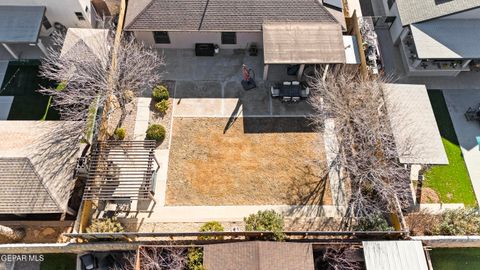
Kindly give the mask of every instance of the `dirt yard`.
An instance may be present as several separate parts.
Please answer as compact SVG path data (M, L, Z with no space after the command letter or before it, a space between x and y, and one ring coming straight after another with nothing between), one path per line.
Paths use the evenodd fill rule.
M167 205L254 205L277 204L302 205L319 204L331 204L330 191L325 171L325 157L322 137L313 131L305 118L239 118L234 121L227 118L174 118L170 156L166 200Z

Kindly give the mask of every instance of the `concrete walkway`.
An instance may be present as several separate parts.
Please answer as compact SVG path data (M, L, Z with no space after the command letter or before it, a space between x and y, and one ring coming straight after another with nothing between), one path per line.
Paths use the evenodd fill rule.
M158 204L153 206L153 215L151 216L147 213L141 213L134 216L138 219L141 219L144 223L163 222L206 222L214 220L224 222L230 222L243 221L244 217L262 210L274 210L282 214L287 217L294 218L299 217L306 218L329 217L339 217L339 211L344 211L344 208L331 205L317 206L307 206L297 205L293 206L287 205L242 205L220 206L161 206Z
M342 207L347 205L345 188L340 175L339 167L335 165L335 161L337 156L338 150L338 143L335 132L335 124L333 119L327 119L325 123L324 137L325 151L327 163L329 170L329 175L330 187L332 194L332 199L334 203L338 206Z
M470 107L478 106L480 101L480 90L458 90L443 90L445 99L455 130L458 139L461 147L462 152L472 183L477 200L477 202L480 201L480 150L476 140L476 136L480 136L480 123L477 121L467 121L464 115L465 111Z
M137 111L134 130L134 140L141 140L145 139L147 129L148 129L150 111L149 106L150 106L151 98L139 97L137 100Z

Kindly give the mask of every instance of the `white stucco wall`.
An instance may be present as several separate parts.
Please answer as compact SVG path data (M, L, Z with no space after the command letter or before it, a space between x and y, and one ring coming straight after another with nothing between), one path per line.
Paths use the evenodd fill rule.
M55 22L59 22L68 28L73 27L91 27L92 7L89 0L0 0L0 5L30 6L34 5L37 6L46 6L46 11L45 15L53 27ZM81 12L86 20L82 21L78 20L74 12ZM51 31L46 31L42 26L41 36L43 36L51 33ZM88 5L88 12L84 11Z
M263 37L261 32L237 32L237 44L231 45L221 44L221 32L200 32L169 32L170 44L155 44L153 36L153 32L135 32L135 37L143 42L156 48L166 48L189 49L194 49L196 43L211 43L218 44L220 48L229 49L247 49L250 44L254 42L261 48L263 43L262 44Z

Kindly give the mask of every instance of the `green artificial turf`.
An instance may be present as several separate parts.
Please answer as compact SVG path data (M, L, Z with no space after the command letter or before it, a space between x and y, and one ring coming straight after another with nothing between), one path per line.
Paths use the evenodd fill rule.
M59 114L49 106L50 102L50 98L37 92L42 86L47 87L53 85L52 83L38 75L39 71L39 62L10 62L6 71L5 77L0 89L0 96L14 96L13 102L9 113L8 120L59 120Z
M43 262L40 265L40 270L69 270L76 269L76 254L46 254L45 253Z
M444 98L443 93L439 90L429 90L429 96L445 149L449 161L449 165L434 165L425 172L425 180L422 186L431 188L436 191L442 203L464 203L465 205L474 207L477 204L471 182L452 122Z
M438 270L475 270L480 269L480 248L441 248L439 249L433 249L429 251L432 262L433 269Z

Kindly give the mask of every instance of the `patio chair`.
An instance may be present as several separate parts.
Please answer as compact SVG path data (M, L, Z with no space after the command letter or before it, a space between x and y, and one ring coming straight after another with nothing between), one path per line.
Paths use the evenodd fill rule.
M303 98L307 98L309 95L310 90L309 87L305 87L307 88L301 90L301 97Z
M271 96L274 97L279 97L280 91L279 89L275 89L272 85L271 90Z
M293 99L290 97L289 97L284 96L282 99L282 102L289 102Z
M292 83L287 81L282 83L284 84L282 85L286 86L290 86L291 84Z
M292 97L292 102L295 103L299 102L300 101L300 97Z
M294 81L293 80L292 85L300 85L300 82L298 81Z
M464 115L465 115L467 121L469 121L476 120L477 118L477 111L471 107L469 107L465 113Z

